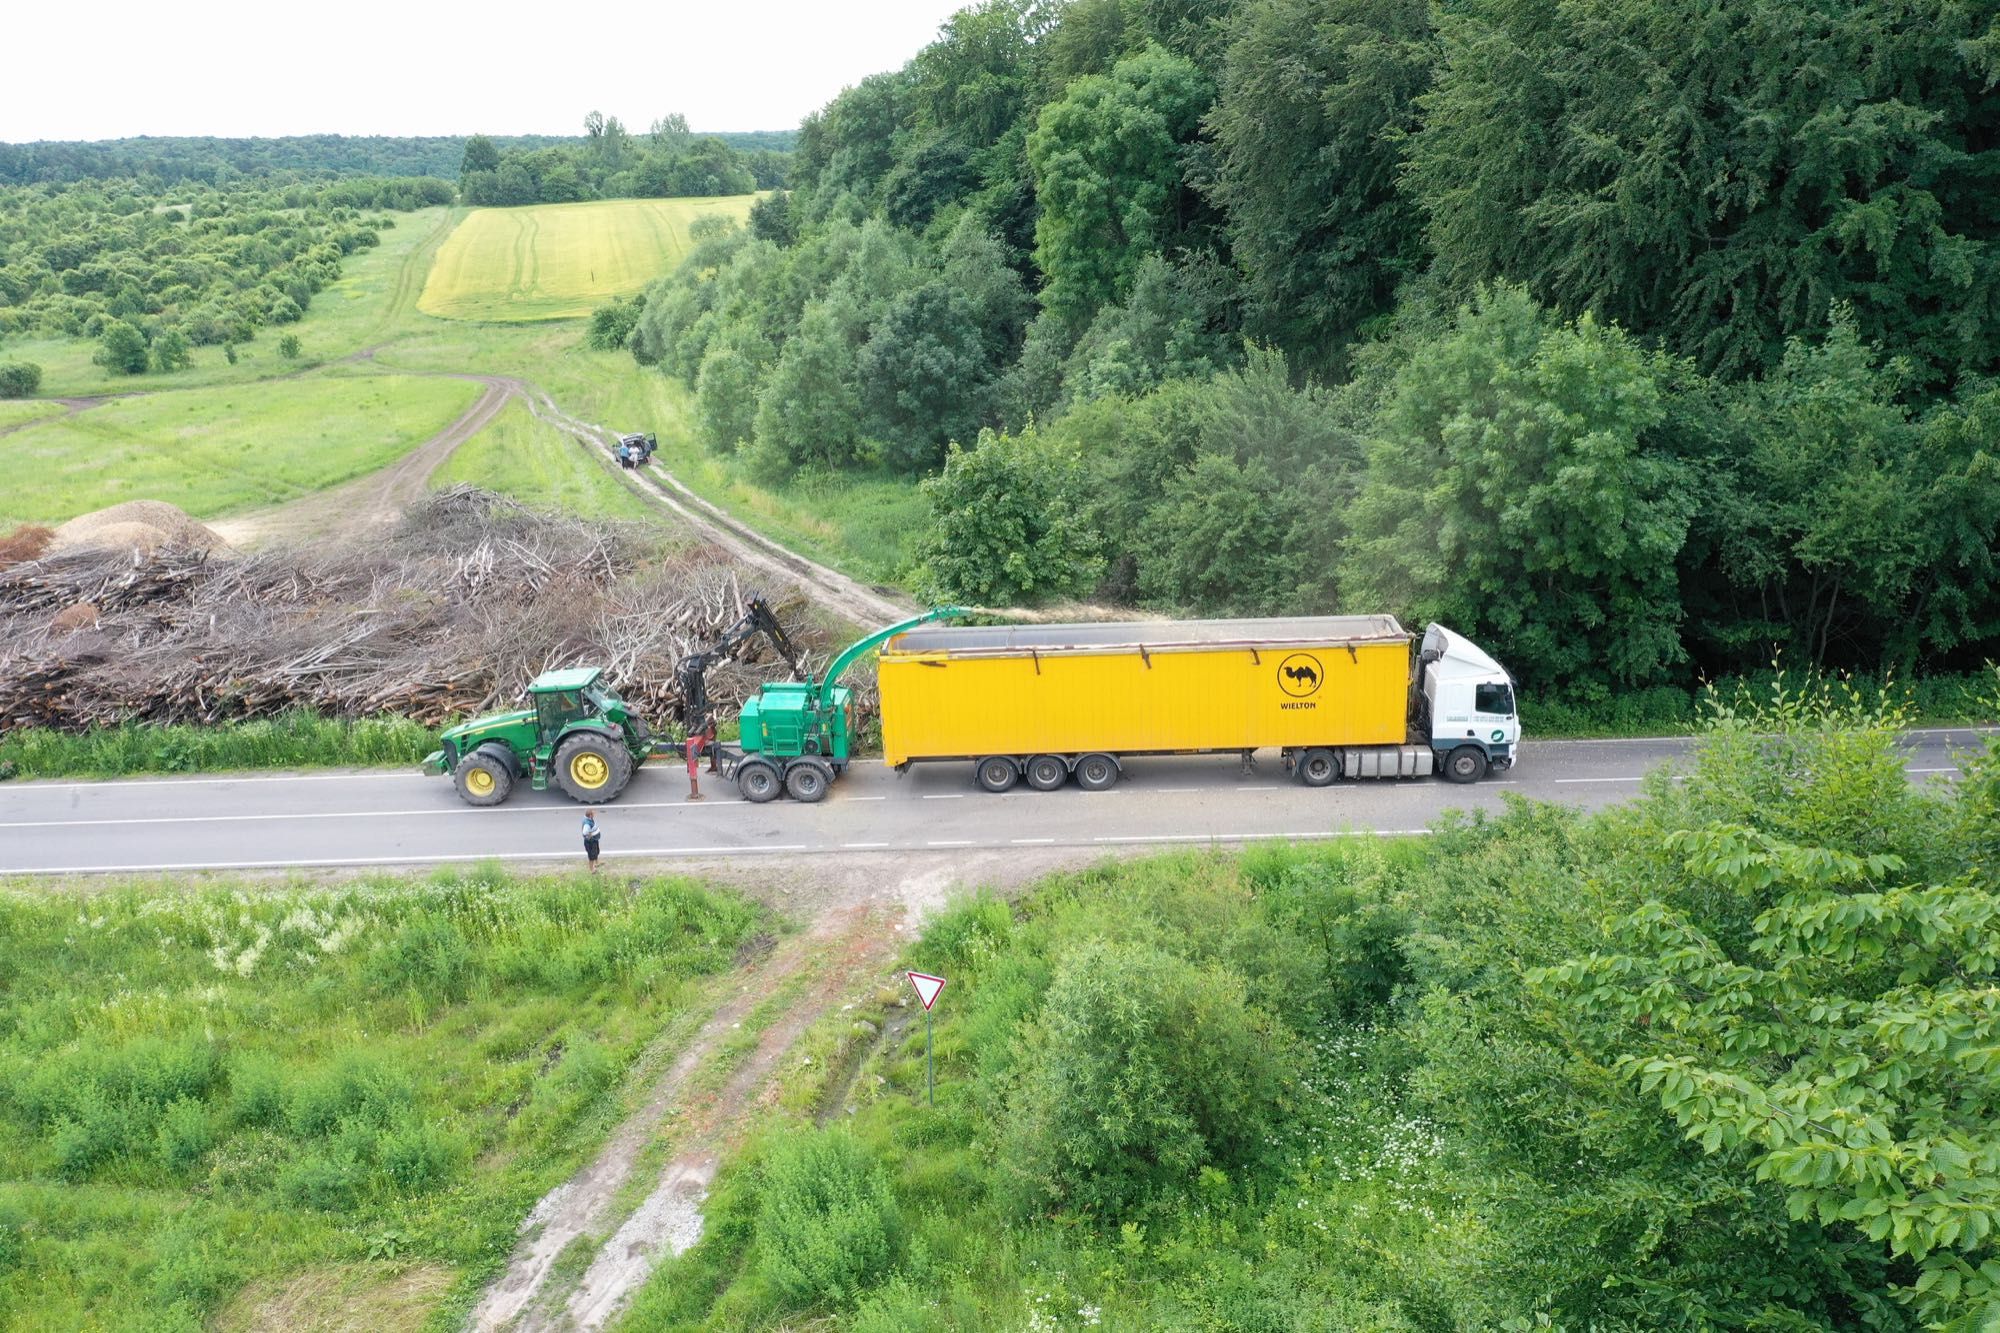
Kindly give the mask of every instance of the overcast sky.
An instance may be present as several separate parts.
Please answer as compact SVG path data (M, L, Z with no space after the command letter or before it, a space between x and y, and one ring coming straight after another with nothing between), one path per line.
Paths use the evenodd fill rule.
M680 111L696 131L785 129L865 75L898 67L932 38L943 19L970 0L750 0L563 3L488 0L439 6L430 0L339 0L315 5L268 0L192 0L184 4L36 0L10 6L0 60L0 141L99 139L143 135L276 136L309 133L359 135L580 134L584 114L597 108L641 133L656 116Z

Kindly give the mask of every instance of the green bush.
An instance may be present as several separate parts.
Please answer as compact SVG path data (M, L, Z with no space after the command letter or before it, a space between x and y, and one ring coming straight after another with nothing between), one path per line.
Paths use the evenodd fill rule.
M385 1131L377 1140L376 1155L381 1172L400 1192L413 1193L428 1191L444 1183L457 1169L467 1155L463 1140L440 1125L411 1121Z
M901 1220L883 1172L865 1149L846 1133L837 1130L788 1134L774 1142L764 1160L760 1184L761 1201L757 1237L762 1272L775 1289L795 1304L836 1308L849 1306L894 1263L901 1241Z
M1246 1166L1256 1157L1279 1113L1292 1054L1286 1031L1246 1001L1244 980L1226 969L1202 967L1148 944L1088 940L1060 961L1040 1016L1025 1033L1010 1096L1002 1159L1024 1212L1039 1212L1051 1206L1114 1219L1184 1191L1204 1166Z
M380 1128L397 1122L415 1099L406 1075L359 1053L350 1052L295 1085L287 1112L290 1131L304 1138L329 1136L349 1122Z
M278 1192L288 1203L322 1211L342 1211L352 1208L359 1197L365 1174L363 1167L350 1152L337 1149L328 1152L309 1154L285 1166L279 1173L276 1182Z
M284 1119L286 1104L286 1085L282 1069L275 1060L260 1054L249 1054L238 1057L232 1067L230 1078L230 1108L232 1118L237 1125L256 1127L277 1125Z
M160 1119L156 1132L157 1154L161 1164L171 1171L185 1171L200 1162L214 1144L215 1136L205 1104L192 1098L182 1097L169 1104Z
M34 394L39 387L42 376L42 368L37 364L25 362L0 363L0 398L21 398Z
M435 1002L454 1002L464 998L475 972L474 952L460 930L453 923L425 914L403 925L384 948L375 952L370 963L378 983L388 989L409 989Z
M435 745L434 730L402 718L330 719L305 710L290 710L270 717L210 725L162 725L135 723L75 733L30 727L0 735L0 763L11 763L23 777L105 777L147 773L328 766L381 766L415 764Z

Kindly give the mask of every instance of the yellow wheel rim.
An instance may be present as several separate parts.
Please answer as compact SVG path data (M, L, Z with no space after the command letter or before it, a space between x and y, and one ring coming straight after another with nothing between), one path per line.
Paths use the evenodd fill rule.
M494 777L490 772L482 768L475 768L468 771L465 781L466 789L474 795L484 796L492 793L496 785Z
M589 752L573 757L570 766L571 777L579 786L593 789L605 786L609 777L609 766L601 756Z

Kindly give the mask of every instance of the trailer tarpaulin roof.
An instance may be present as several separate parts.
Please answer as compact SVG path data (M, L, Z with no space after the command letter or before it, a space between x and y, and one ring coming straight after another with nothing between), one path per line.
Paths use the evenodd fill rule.
M1408 643L1411 637L1392 615L1369 615L1218 620L1105 622L1069 624L1029 624L990 626L927 626L899 635L883 647L884 655L911 655L976 653L991 656L1033 652L1204 649L1238 646L1248 648L1318 645Z

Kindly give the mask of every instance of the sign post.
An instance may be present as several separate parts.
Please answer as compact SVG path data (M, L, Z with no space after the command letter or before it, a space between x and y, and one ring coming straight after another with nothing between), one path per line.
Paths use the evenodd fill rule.
M927 1093L928 1105L935 1106L935 1086L932 1035L932 1007L946 983L946 978L911 971L906 974L916 991L926 1013L926 1045Z

